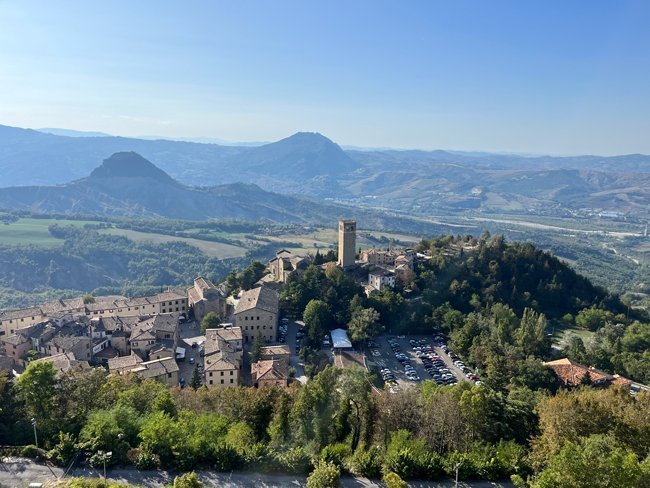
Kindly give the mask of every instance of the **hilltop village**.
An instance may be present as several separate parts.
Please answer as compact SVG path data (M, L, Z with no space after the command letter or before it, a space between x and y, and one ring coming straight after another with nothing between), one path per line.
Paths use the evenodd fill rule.
M171 289L154 295L141 297L85 297L52 301L39 306L0 312L0 367L19 375L31 361L50 361L59 374L78 368L101 366L116 374L131 372L146 378L155 379L169 386L186 386L197 369L202 383L209 388L243 385L258 386L265 384L288 385L294 378L303 331L298 330L291 345L287 344L288 319L281 316L279 293L288 281L304 272L314 262L314 257L281 250L268 263L263 276L251 289L232 291L226 281L216 285L200 275L187 290ZM356 249L356 221L340 220L337 267L354 273L367 296L395 286L397 279L412 280L414 262L428 257L411 249ZM249 365L244 353L260 340L263 344L254 363ZM200 325L207 315L220 319L215 327L200 331ZM334 345L329 337L323 337L323 347ZM349 339L343 334L343 344L351 347ZM323 270L332 263L320 263Z

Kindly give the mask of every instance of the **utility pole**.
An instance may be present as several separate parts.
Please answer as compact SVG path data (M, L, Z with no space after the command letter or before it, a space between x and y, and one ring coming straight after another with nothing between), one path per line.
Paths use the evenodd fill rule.
M35 445L37 449L38 447L38 441L36 428L37 422L35 418L32 418L31 421L32 426L33 424L33 428L35 440Z

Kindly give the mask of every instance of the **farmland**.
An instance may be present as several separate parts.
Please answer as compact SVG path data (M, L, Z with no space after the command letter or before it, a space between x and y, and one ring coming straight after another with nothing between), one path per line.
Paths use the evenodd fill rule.
M50 235L48 231L48 227L54 224L81 227L87 224L93 224L98 222L89 221L69 220L22 218L15 222L0 224L0 245L32 245L42 247L56 247L61 245L64 241Z

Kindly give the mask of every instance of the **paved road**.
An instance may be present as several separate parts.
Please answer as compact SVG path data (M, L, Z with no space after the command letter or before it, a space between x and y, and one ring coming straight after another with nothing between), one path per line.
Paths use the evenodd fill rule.
M304 369L304 362L298 356L299 351L296 350L296 335L298 328L305 324L301 321L289 321L286 337L286 342L289 346L291 351L290 366L294 368L296 372L295 378L299 380L304 385L307 381Z
M199 364L203 364L203 359L200 355L198 346L195 348L190 347L193 342L199 343L205 340L205 336L201 334L200 325L195 321L185 323L180 324L180 336L179 347L184 347L186 351L186 357L184 361L179 361L179 379L183 377L188 385L190 381L195 367ZM190 358L194 358L195 364L190 364Z
M224 473L219 473L208 471L198 471L199 475L207 486L225 488L265 488L306 487L306 477L302 476L274 475L242 472ZM59 468L51 468L23 458L6 458L0 465L0 487L25 487L31 482L39 482L43 483L55 480L63 475L63 470ZM173 482L174 473L163 471L138 471L134 469L115 469L107 471L108 480L134 484L149 488L161 488ZM363 478L342 477L341 482L342 488L379 488L383 486L376 482ZM459 483L458 487L469 488L513 488L512 484L508 482L498 483L482 482ZM409 486L415 488L451 488L455 486L454 481L441 481L439 482L410 482ZM102 474L91 468L76 468L69 476L82 476L99 478Z

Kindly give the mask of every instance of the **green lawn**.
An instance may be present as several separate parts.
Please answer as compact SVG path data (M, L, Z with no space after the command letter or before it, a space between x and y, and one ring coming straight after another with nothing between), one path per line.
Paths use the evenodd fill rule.
M98 223L90 221L44 219L22 218L15 222L8 224L0 224L0 244L11 245L33 245L47 247L56 247L64 241L51 236L48 231L48 227L53 224L66 225L81 227L89 223Z
M585 344L594 336L594 332L575 326L556 326L554 330L553 337L553 344L558 347L562 348L566 343L567 336L571 334L575 335L581 338Z

